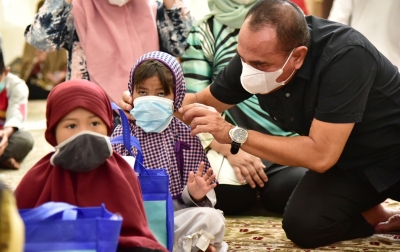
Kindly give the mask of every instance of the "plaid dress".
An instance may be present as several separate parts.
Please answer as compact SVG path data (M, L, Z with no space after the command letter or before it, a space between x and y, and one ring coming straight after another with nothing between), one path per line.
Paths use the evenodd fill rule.
M143 154L145 168L166 168L170 178L170 182L169 187L171 194L174 199L180 198L183 190L186 185L190 171L196 172L201 161L205 162L205 172L209 169L210 165L205 152L198 137L192 137L190 134L191 128L175 117L173 117L172 121L166 129L160 133L145 133L134 121L130 121L130 125L131 135L135 136L140 142ZM159 61L166 65L173 73L175 85L174 96L174 113L181 107L186 91L185 82L182 70L178 61L172 56L166 53L158 52L149 52L138 59L131 71L128 87L132 95L134 89L133 84L133 77L138 66L146 60L150 59L154 59ZM123 144L114 144L113 149L121 155L126 156L130 154ZM118 125L111 137L116 137L122 135L122 126ZM136 148L132 146L132 153L137 154Z

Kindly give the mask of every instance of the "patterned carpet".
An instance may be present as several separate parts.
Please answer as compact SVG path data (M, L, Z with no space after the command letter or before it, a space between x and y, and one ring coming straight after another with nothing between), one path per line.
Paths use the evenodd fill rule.
M330 246L321 247L316 249L303 249L296 246L287 238L281 226L281 218L275 217L253 216L245 217L242 216L238 217L227 217L226 232L225 240L229 245L229 252L244 251L287 251L296 252L300 251L304 252L323 251L400 251L400 235L391 234L385 235L376 234L370 237L362 239L357 239L335 243ZM390 200L384 204L393 209L400 209L400 203Z
M281 227L281 218L272 216L262 212L255 212L253 216L227 217L226 228L226 235L225 240L229 245L229 252L240 251L300 251L304 252L325 251L400 251L400 235L375 235L368 238L345 241L328 246L310 250L297 247L287 239ZM45 101L30 101L28 107L28 123L26 128L33 136L35 140L34 148L23 162L20 171L0 169L0 180L4 181L11 189L15 189L24 174L42 157L48 153L53 149L44 139L45 121ZM400 209L400 203L389 200L384 205L394 209Z

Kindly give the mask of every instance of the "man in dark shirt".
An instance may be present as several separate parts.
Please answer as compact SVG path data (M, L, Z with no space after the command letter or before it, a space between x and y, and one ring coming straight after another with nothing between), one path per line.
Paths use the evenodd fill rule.
M310 169L298 185L287 204L283 218L283 227L289 239L303 247L318 247L342 240L371 236L375 229L385 229L379 223L387 221L393 214L385 210L380 204L388 197L400 201L400 75L397 68L390 62L360 33L347 26L310 16L306 18L299 9L287 0L260 0L249 12L240 32L238 46L238 54L218 76L212 85L195 95L187 94L184 104L190 104L180 109L185 121L191 121L192 135L204 132L210 132L219 143L229 144L236 141L233 147L239 146L245 151L261 158L285 165L306 167ZM298 137L285 137L271 136L249 130L247 137L235 141L233 126L225 121L219 113L252 96L257 95L260 105L283 129L300 133ZM252 170L247 177L257 182L261 180L259 171Z

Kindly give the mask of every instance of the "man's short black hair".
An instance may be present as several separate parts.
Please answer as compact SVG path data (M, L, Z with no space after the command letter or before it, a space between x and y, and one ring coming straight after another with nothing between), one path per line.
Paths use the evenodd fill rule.
M3 55L1 48L0 49L0 74L3 74L5 70L5 67Z
M309 46L310 36L308 30L308 26L306 22L304 13L298 6L289 0L258 0L247 13L246 18L250 18L249 29L256 32L267 26L270 26L276 29L278 48L281 52L289 54L294 48L301 46Z

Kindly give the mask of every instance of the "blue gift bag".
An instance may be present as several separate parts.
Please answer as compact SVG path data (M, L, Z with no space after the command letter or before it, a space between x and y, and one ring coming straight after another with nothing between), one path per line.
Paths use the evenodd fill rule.
M165 168L161 169L146 169L143 165L143 157L141 147L139 141L136 137L130 135L130 130L129 123L123 111L112 102L112 109L118 109L121 117L121 121L123 129L123 135L111 139L112 144L122 143L129 152L131 156L135 156L131 151L131 146L133 146L139 151L135 158L134 170L138 176L142 192L142 195L147 219L150 229L159 243L163 245L170 251L172 251L174 240L174 213L172 197L169 191L169 176L167 173Z
M21 209L19 212L25 224L25 252L47 251L80 252L95 252L105 252L116 251L122 223L122 216L113 214L106 210L104 205L97 207L79 207L65 203L59 202L48 202L36 208L30 209Z

